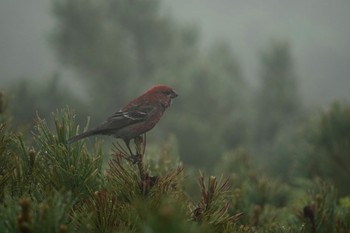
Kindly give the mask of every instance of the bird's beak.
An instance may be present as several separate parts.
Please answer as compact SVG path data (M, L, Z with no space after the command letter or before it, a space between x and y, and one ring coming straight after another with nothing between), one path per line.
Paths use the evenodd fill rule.
M171 93L170 98L172 98L172 99L177 97L178 95L175 91L171 91L173 92Z

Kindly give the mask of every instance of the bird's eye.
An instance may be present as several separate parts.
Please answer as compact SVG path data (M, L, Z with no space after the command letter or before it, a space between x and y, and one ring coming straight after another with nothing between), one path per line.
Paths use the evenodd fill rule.
M166 96L170 98L174 98L178 96L177 93L170 89L166 89L168 90L161 90L157 92L159 93Z
M164 93L162 94L169 95L171 94L171 91L167 90L162 92Z

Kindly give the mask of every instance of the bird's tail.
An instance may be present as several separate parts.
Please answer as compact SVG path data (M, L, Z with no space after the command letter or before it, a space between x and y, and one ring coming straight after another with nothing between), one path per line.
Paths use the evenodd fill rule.
M69 139L68 140L68 144L70 144L82 139L96 134L96 132L92 130L85 132L81 134L74 136Z

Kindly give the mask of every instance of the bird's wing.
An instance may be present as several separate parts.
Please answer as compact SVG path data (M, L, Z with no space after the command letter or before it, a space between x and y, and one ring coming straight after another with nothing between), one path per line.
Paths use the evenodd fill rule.
M156 110L156 107L151 105L136 105L124 111L122 110L116 112L106 119L106 121L104 122L94 130L99 131L102 133L104 132L108 133L108 131L113 131L142 121L147 120L152 113L152 112Z

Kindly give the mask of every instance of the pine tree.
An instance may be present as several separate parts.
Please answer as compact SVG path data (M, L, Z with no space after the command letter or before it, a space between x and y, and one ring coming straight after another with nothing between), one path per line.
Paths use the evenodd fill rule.
M274 41L269 49L261 53L261 63L260 84L256 96L256 123L255 134L257 145L260 147L273 142L280 130L291 125L301 111L301 104L296 73L291 55L289 44L284 41Z

